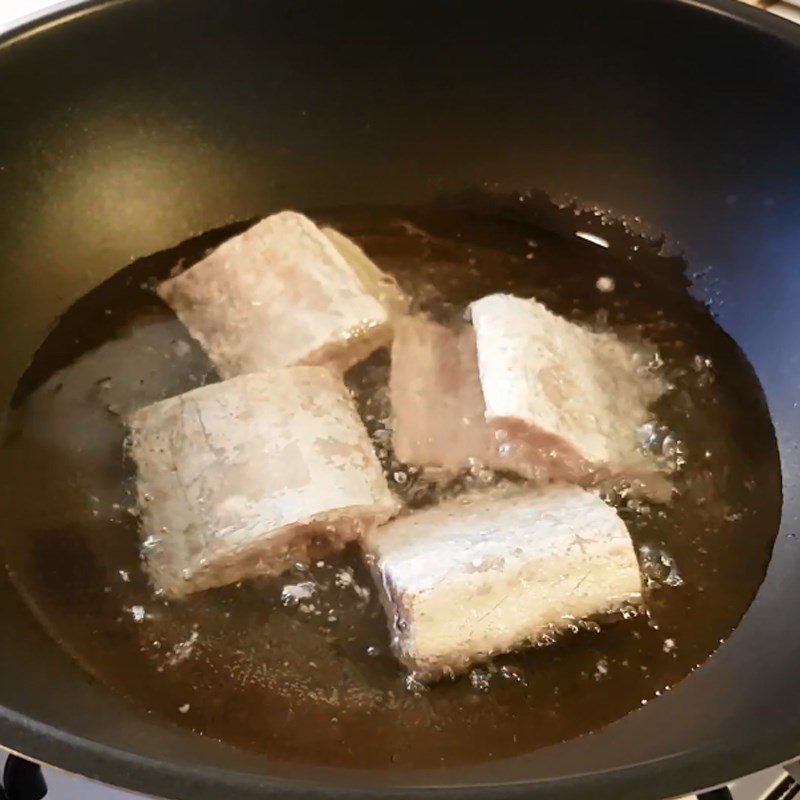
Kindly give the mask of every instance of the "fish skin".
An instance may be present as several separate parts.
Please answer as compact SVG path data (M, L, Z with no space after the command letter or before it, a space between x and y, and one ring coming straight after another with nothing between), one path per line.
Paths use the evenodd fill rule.
M336 549L373 525L386 521L398 511L399 503L390 490L368 436L341 379L324 367L295 367L245 375L220 383L212 384L138 410L130 416L130 453L138 468L138 493L145 565L155 587L171 598L261 575L277 575L294 563L315 557L317 551Z
M611 333L596 333L554 314L537 301L497 293L471 303L470 312L476 336L477 357L487 420L507 445L505 449L515 470L526 477L537 477L549 461L556 479L584 481L595 473L601 476L652 471L640 449L639 429L653 417L648 407L666 390L662 380L636 366L633 348ZM530 475L522 470L527 455L533 467Z
M305 216L290 210L271 215L224 243L191 268L159 285L157 292L206 351L223 379L282 366L325 364L342 372L392 340L391 312L373 292L380 270L375 266L365 279L362 260L354 266L323 231Z
M642 585L637 557L627 528L614 510L593 493L572 485L552 484L539 491L490 492L463 497L394 520L364 536L363 543L385 606L395 654L407 669L423 680L434 680L446 674L457 674L495 655L547 640L577 621L607 616L642 603Z

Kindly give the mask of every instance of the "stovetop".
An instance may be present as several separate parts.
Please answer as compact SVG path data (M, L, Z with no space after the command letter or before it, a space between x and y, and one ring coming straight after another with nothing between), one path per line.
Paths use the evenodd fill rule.
M141 795L135 795L95 783L84 778L46 767L43 771L48 788L47 797L53 800L138 800L142 800ZM708 800L788 800L800 795L798 788L783 791L779 788L785 775L781 768L773 768L733 782L729 788L730 794L723 793L708 795ZM0 0L0 33L42 10L71 4L74 0ZM750 5L766 8L770 12L800 23L800 0L740 0Z

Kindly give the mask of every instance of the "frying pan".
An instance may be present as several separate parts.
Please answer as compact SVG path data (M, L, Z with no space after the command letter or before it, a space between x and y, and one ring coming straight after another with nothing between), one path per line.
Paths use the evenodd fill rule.
M491 3L406 0L403 4L307 0L121 0L71 6L7 34L0 45L0 394L3 405L48 325L70 301L131 260L233 220L248 219L281 207L311 208L350 203L415 203L467 187L513 190L540 189L640 222L684 252L701 277L694 287L747 354L763 384L781 450L784 501L782 523L766 582L739 628L711 660L663 697L597 733L515 759L441 771L388 773L293 766L237 751L159 722L89 679L40 628L7 580L0 577L0 743L31 758L150 795L198 800L269 798L655 798L701 789L800 755L800 628L800 537L800 450L800 28L726 0L570 0ZM13 509L3 509L2 525L13 532Z

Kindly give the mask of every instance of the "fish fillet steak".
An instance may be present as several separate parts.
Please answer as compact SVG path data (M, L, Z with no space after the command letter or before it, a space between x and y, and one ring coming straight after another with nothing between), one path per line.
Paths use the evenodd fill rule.
M130 451L138 469L138 491L146 565L155 586L171 598L255 576L278 574L294 563L316 555L316 548L335 548L394 515L399 504L390 491L367 434L342 381L325 367L293 367L240 376L225 382L209 385L139 410L130 417Z
M403 462L443 468L451 472L488 462L495 437L484 417L485 408L479 380L474 333L471 327L454 330L419 317L407 317L397 322L391 355L390 391L393 411L393 444L396 456Z
M391 316L401 296L398 287L373 264L362 250L339 233L323 233L311 220L298 213L287 211L266 218L241 234L229 240L193 267L158 286L158 295L170 305L195 339L203 346L223 378L295 364L327 364L343 371L391 340Z
M611 614L629 605L641 603L641 581L637 559L626 526L613 510L592 493L571 485L554 484L539 492L465 497L393 521L367 535L363 543L382 591L396 654L408 669L425 680L466 670L471 663L536 642L548 641L552 634L580 620Z
M655 464L638 451L638 425L648 418L647 401L658 392L653 390L654 378L635 374L628 364L609 364L603 360L600 365L616 371L618 380L626 376L634 386L621 389L639 399L627 406L628 418L620 419L613 408L605 414L612 420L606 435L620 436L623 444L616 455L598 454L603 461L594 462L591 455L578 450L581 441L579 432L566 441L558 431L517 417L490 417L479 372L475 330L471 327L449 328L419 317L405 317L396 324L390 376L394 452L401 461L452 474L466 468L484 467L511 472L544 483L558 479L590 484L597 478L623 478L632 482L630 492L658 502L668 502L673 488L667 477L656 471ZM584 403L603 390L612 375L600 374L601 387L592 377L585 384L589 391L575 399L556 397L554 401L570 415L576 406L588 420L596 411ZM487 379L506 382L485 387L487 397L505 390L541 392L533 383L520 389L512 371L517 362L510 362L503 373ZM583 357L593 361L599 345L617 350L626 347L612 337L603 338L565 322L590 338L591 351L584 348ZM575 358L561 362L568 368Z
M652 417L647 407L663 392L663 383L637 365L633 349L611 333L595 333L554 314L536 301L500 294L483 297L470 306L477 347L477 356L486 417L498 436L500 460L507 456L514 469L527 477L541 477L543 472L557 478L580 480L589 473L612 474L647 472L649 468L640 452L639 428Z

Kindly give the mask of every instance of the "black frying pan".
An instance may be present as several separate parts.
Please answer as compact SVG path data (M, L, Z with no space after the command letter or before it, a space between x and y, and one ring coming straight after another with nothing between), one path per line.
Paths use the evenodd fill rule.
M744 349L763 383L779 441L784 479L783 522L766 582L740 627L709 662L662 698L598 733L522 757L468 768L390 774L287 766L231 749L164 725L92 682L44 633L3 575L0 579L0 743L39 760L147 794L178 798L263 797L656 798L706 787L800 755L800 637L796 621L800 602L799 475L800 323L800 29L728 0L570 0L518 3L324 3L311 0L124 0L82 4L7 35L0 49L0 394L3 404L51 321L73 299L133 258L167 247L192 235L280 207L316 208L340 204L416 202L475 185L515 191L535 187L635 218L677 243L697 269L713 268L712 292L719 321ZM14 508L3 512L3 526L13 532ZM185 149L182 159L169 158L176 143Z

